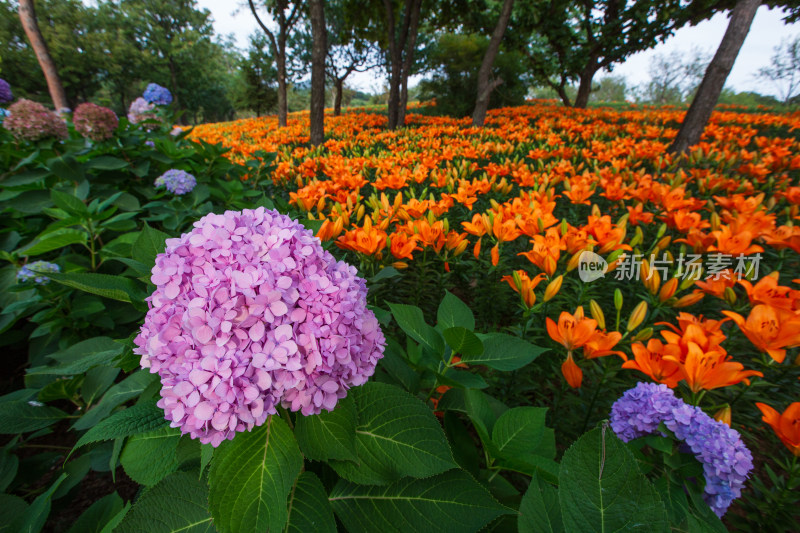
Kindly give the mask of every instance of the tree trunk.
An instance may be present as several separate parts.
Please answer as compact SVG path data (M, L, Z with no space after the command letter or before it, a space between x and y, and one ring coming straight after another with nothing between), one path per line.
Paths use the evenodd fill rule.
M324 14L324 0L310 0L309 7L313 41L312 48L311 98L310 107L310 142L314 147L324 143L325 78L325 61L327 53L326 30Z
M572 103L565 89L565 85L562 81L561 85L557 86L555 89L558 95L561 99L564 106L567 107L571 107Z
M389 130L397 127L399 97L400 71L402 67L401 52L396 39L394 8L392 0L384 0L384 5L388 36L388 44L390 59L390 79L389 96L387 105L388 125Z
M477 95L475 107L473 112L472 121L472 126L483 126L488 108L491 91L504 81L498 79L491 83L490 80L493 64L499 50L503 35L508 25L514 2L514 0L504 0L499 18L492 35L478 74L478 82Z
M55 64L50 54L46 43L43 38L39 29L36 17L33 0L19 0L19 15L23 28L36 56L45 77L54 107L57 110L69 107L65 92L62 84Z
M680 153L688 151L689 147L698 143L719 97L741 47L747 35L761 0L739 0L732 11L728 27L717 51L707 69L690 107L685 116L678 134L669 149L670 153Z
M276 55L278 83L278 117L279 127L287 127L288 111L287 86L286 71L285 41L281 40L279 47L279 53Z
M344 79L336 78L334 81L334 88L335 92L334 101L334 107L333 116L341 116L341 109L343 94L343 89Z
M421 0L414 0L411 6L410 20L408 30L407 42L404 53L403 66L401 77L401 87L400 100L398 108L398 126L404 126L408 100L408 79L413 66L419 22L419 18L421 7Z
M585 69L581 73L578 90L576 97L575 102L573 107L583 109L587 107L592 86L593 77L597 70L596 62L593 58Z

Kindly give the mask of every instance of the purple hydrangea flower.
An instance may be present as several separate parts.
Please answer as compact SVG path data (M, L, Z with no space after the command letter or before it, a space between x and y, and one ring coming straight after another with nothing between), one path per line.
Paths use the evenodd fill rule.
M44 261L36 261L20 268L16 275L16 278L19 283L23 283L31 281L37 284L43 285L48 283L50 281L48 277L43 274L49 273L56 273L60 272L60 267L56 264Z
M172 426L215 447L238 432L263 424L269 414L275 414L277 404L307 416L334 409L339 399L346 396L348 388L366 383L383 354L385 340L374 314L366 306L366 281L356 276L356 269L327 253L312 232L290 218L262 207L254 210L207 215L194 224L194 230L174 239L167 239L165 252L157 256L151 279L157 288L148 299L150 309L135 342L142 366L159 375L162 385L160 404Z
M167 190L176 195L182 195L192 191L196 185L196 178L192 175L182 170L171 169L155 180L154 185L158 187L166 186Z
M733 500L739 497L744 483L753 467L752 456L744 444L738 432L721 422L716 421L697 407L686 404L674 395L673 391L663 384L640 383L635 387L627 391L613 404L611 412L611 426L620 439L626 442L638 437L653 433L661 422L679 439L683 441L703 466L706 483L704 499L718 516L723 516Z
M127 114L129 121L133 124L137 124L146 120L158 120L157 115L152 111L156 108L154 105L148 102L144 98L139 97L132 102L129 108L128 115ZM148 129L152 129L156 125L150 124L144 126Z
M151 148L155 148L155 144L153 140L146 140L144 143L144 145L149 147Z
M10 103L13 99L13 94L9 83L2 79L0 79L0 103Z
M55 113L45 108L42 104L25 99L20 99L9 107L9 115L3 122L3 127L10 131L16 138L21 140L36 141L50 137L64 139L68 137L68 130L64 121Z
M169 90L166 88L154 83L150 83L145 90L142 97L148 102L155 105L168 105L172 102L173 98Z

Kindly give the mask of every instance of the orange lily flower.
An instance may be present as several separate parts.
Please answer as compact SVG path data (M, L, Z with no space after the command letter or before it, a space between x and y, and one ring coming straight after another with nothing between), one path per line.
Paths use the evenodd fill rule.
M575 388L581 388L583 374L582 371L575 362L570 351L561 367L562 373L570 387Z
M743 231L733 234L731 227L727 226L721 226L720 230L711 232L716 239L716 244L708 247L709 252L716 251L725 254L737 256L741 254L747 255L764 251L762 247L752 244L753 235L748 231Z
M536 297L534 290L541 281L545 278L545 274L541 273L531 279L526 271L518 270L512 275L502 276L501 281L506 281L515 292L519 293L526 307L531 309L536 301Z
M416 235L411 237L404 233L395 233L390 236L391 243L390 248L391 254L398 259L406 259L413 260L412 251L419 249Z
M726 353L717 350L705 352L694 342L688 342L688 351L684 362L671 355L664 356L665 360L679 364L680 378L686 382L692 392L696 393L702 390L708 390L737 384L743 381L749 385L749 377L754 376L764 377L760 371L744 370L744 366L740 363L732 361Z
M760 351L765 352L777 362L782 364L786 355L786 348L800 345L800 316L784 309L774 307L769 305L759 304L752 309L746 320L739 314L729 311L722 312L733 320L747 337Z
M622 368L637 370L647 375L656 382L664 384L673 389L681 379L679 363L663 359L666 354L680 357L680 347L670 344L665 345L659 339L650 339L646 347L640 342L634 343L631 347L635 358L623 363Z
M763 415L762 420L769 425L784 444L795 456L800 457L800 402L793 402L782 414L773 408L763 403L755 403Z
M546 320L546 326L548 333L553 340L561 344L569 351L571 351L583 346L590 340L596 329L597 325L596 320L584 317L582 308L578 308L574 315L567 312L562 312L557 323L548 317Z
M725 290L727 288L733 288L736 284L736 275L729 269L721 271L718 276L709 276L703 281L696 281L695 284L705 293L720 298L724 298Z
M583 347L583 354L585 359L591 359L614 354L619 356L625 361L627 361L627 357L623 352L611 349L617 345L622 338L622 334L618 332L605 332L597 329Z
M792 290L791 288L778 285L779 276L779 272L773 272L763 278L754 285L748 281L743 279L738 281L745 289L752 305L764 304L789 310L793 310L794 299L787 296Z

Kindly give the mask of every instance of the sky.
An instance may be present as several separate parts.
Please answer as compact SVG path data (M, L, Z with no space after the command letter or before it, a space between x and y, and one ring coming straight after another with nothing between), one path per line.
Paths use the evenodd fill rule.
M800 33L800 23L785 25L781 19L783 15L782 11L761 6L758 10L750 31L741 49L726 86L739 92L752 90L765 94L776 94L776 90L769 83L758 79L757 72L760 68L768 65L774 49L783 40L797 37ZM721 13L693 27L688 26L678 31L663 43L649 50L630 57L625 63L615 66L614 74L623 74L632 86L648 81L648 66L655 54L668 54L674 51L684 52L688 55L694 47L712 57L722 39L728 23L728 13ZM260 30L248 9L228 0L198 0L199 6L211 12L217 34L232 34L239 48L246 49L250 33ZM351 86L363 91L377 92L384 81L379 71L353 74L348 80ZM604 74L598 73L598 79Z

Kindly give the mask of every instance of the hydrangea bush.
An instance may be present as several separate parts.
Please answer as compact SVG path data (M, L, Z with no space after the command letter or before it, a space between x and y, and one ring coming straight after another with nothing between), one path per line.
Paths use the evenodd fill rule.
M176 169L170 169L155 180L154 184L157 188L164 187L173 194L178 195L183 195L192 191L196 185L196 178L192 175L182 170Z
M59 265L45 261L34 261L32 263L22 266L16 274L17 282L24 283L32 281L37 284L41 285L46 284L50 281L46 274L49 273L57 273L61 271Z
M263 424L278 404L307 416L333 409L350 387L363 384L374 372L377 361L382 357L385 342L374 314L366 308L365 280L357 277L354 268L333 258L313 234L291 219L272 210L260 209L208 215L196 223L193 230L177 239L168 239L166 251L157 257L151 280L157 289L148 299L150 309L140 334L135 341L142 366L158 373L162 384L160 405L175 428L214 446L244 430Z
M129 121L134 124L138 124L147 120L158 120L158 116L154 113L155 105L149 102L142 97L138 97L130 105L127 116ZM153 127L152 125L148 125L148 127Z
M20 99L9 107L9 115L3 122L3 127L9 131L19 140L36 141L48 138L65 139L68 135L68 129L66 123L55 113L47 109L41 104L25 99Z
M146 88L143 94L143 98L149 103L156 105L165 106L170 104L173 99L171 92L166 88L154 83L150 83Z
M102 141L111 138L119 122L115 113L110 109L91 103L82 103L77 107L73 116L73 122L76 130L83 136L95 141Z

